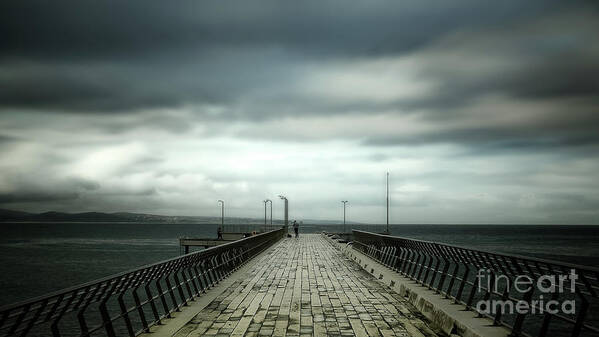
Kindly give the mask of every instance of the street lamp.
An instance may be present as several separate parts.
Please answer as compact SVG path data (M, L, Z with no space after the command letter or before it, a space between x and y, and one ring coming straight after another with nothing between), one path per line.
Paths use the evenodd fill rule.
M345 200L340 201L343 203L343 232L346 233L346 204L349 201Z
M273 207L272 200L268 199L268 200L270 203L270 224L272 230L273 227L273 219L272 215L273 211Z
M283 195L279 195L278 197L283 200L285 201L284 216L284 222L286 227L288 227L288 199L284 196Z
M220 200L219 198L218 203L221 204L221 228L224 232L224 208L225 204L224 200Z
M270 219L270 225L271 225L269 229L272 230L272 200L268 199L267 199L263 201L264 203L264 221L265 227L266 229L267 221L267 203L270 202L270 212L271 210Z
M270 228L272 231L273 227L273 219L272 215L273 211L273 205L272 200L268 199L267 200L270 204Z
M389 226L389 172L387 172L386 177L386 234L389 235L390 235Z

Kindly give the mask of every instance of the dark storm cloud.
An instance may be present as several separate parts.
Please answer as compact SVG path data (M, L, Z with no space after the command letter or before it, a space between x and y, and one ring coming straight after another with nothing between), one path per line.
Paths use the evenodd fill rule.
M366 54L405 51L425 44L446 32L463 27L487 26L550 10L561 5L559 1L483 3L469 0L459 2L379 1L349 4L344 1L306 1L282 4L277 1L261 1L257 2L235 1L224 3L220 1L180 1L175 4L158 1L64 1L51 3L40 0L23 2L15 1L4 2L0 8L0 26L5 33L2 50L5 58L11 56L86 58L138 58L140 53L151 52L160 53L170 49L208 48L225 45L280 45L320 53L355 53Z
M69 192L43 192L37 191L35 192L26 192L8 193L4 193L0 194L0 204L26 203L35 202L45 202L60 201L73 200L79 197L79 193Z
M533 131L529 128L516 129L506 128L468 128L420 134L416 137L410 136L391 136L387 137L373 136L363 141L363 145L374 146L415 145L424 145L434 143L451 143L463 145L474 145L475 152L479 154L487 152L492 153L498 151L522 151L549 150L561 148L591 147L599 151L599 135L595 130L597 123L588 126L588 130L579 130L575 133L561 132L558 128L552 129L541 129Z
M421 74L424 78L434 79L440 82L435 94L421 100L405 101L406 106L413 108L442 108L462 106L485 94L500 93L514 98L531 100L565 98L588 98L595 104L599 103L599 63L595 60L599 59L599 48L589 47L589 43L596 45L599 41L594 32L599 28L597 21L599 15L593 16L586 15L578 20L589 21L589 26L575 32L566 32L572 41L565 43L556 40L565 39L560 33L549 31L536 37L540 41L525 41L517 37L519 33L526 34L535 34L534 27L518 27L489 38L490 42L497 42L495 46L489 42L477 46L480 41L470 41L468 48L476 47L467 58L453 64L434 63ZM467 68L485 63L485 58L493 59L498 57L507 64L491 65L477 73ZM442 44L435 50L442 55L442 47L453 48L450 45ZM544 44L556 44L551 48L540 48ZM461 50L458 42L454 49Z
M560 1L483 3L469 0L449 3L438 0L430 3L381 1L350 5L341 1L309 1L282 5L275 1L222 3L214 1L184 1L173 4L155 1L64 1L51 3L46 1L4 2L0 7L0 30L4 33L0 48L0 82L7 83L0 94L0 106L11 108L43 109L56 111L93 112L127 111L152 108L171 108L196 103L234 104L257 87L293 81L295 76L287 70L303 62L327 59L366 58L413 53L453 32L463 30L481 30L498 25L505 25L574 6ZM309 97L282 96L283 103L270 98L265 106L256 106L255 110L231 109L222 118L253 118L278 115L285 112L280 106L287 103L316 107L303 112L322 113L340 112L353 106L343 103L318 102ZM448 104L448 97L463 103L468 83L462 83L463 91L460 95L436 95L421 102L399 102L400 106ZM557 89L549 85L540 92Z
M19 138L11 136L4 135L0 134L0 145L6 144L7 143L11 143L19 140Z

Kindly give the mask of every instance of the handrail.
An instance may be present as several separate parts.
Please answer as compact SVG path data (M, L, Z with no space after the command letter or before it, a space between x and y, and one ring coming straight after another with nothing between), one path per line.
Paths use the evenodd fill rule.
M102 333L110 337L125 335L132 337L142 332L148 332L151 326L161 324L161 320L184 307L192 300L229 275L250 259L282 238L286 234L282 228L200 251L151 264L13 304L0 307L0 336L64 336L75 335L84 337Z
M512 336L599 336L599 318L591 315L599 306L599 268L512 254L497 253L447 244L353 230L354 247L390 268L432 290L465 305L467 309L477 311L479 315L491 318L496 325L504 325L510 329ZM574 304L574 313L568 310L555 312L544 307L548 301L554 301L557 306L563 307L564 303ZM571 273L575 274L577 278L565 287L551 287L553 278L556 282L562 279L569 282ZM522 288L515 285L516 281L520 282L528 278L534 283L522 293ZM504 310L515 307L518 303L530 306L528 311ZM493 301L500 304L496 311L489 310Z

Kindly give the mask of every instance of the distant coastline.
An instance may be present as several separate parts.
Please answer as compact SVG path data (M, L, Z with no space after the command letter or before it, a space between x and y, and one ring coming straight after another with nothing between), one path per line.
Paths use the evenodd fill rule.
M0 223L5 222L27 222L31 223L40 222L78 222L83 223L92 222L99 223L103 222L118 223L210 223L218 223L221 221L220 217L198 216L170 216L150 214L122 212L109 213L99 212L86 212L72 213L52 211L37 213L0 209ZM263 219L239 218L227 218L228 223L241 223L245 224L252 223L263 223Z
M58 222L81 223L152 223L193 224L211 224L220 223L221 217L199 216L171 216L151 214L123 212L106 213L104 212L84 212L72 213L51 211L40 213L34 213L4 209L0 209L0 223L47 223ZM226 224L263 224L265 219L251 218L226 217ZM339 220L303 220L306 222L317 224L338 224ZM282 224L282 220L272 220L276 224ZM355 222L347 222L349 223L359 224Z

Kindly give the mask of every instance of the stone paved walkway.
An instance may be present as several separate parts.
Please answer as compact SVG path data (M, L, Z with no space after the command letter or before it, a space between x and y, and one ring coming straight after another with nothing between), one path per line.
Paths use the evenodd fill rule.
M257 261L254 267L200 312L183 328L177 333L176 337L217 335L250 336L436 336L423 321L410 304L348 259L319 234L306 234L297 239L286 239L273 247Z

